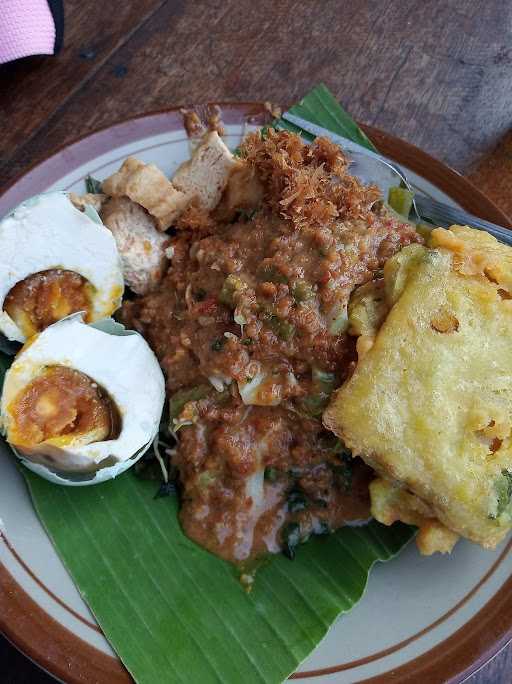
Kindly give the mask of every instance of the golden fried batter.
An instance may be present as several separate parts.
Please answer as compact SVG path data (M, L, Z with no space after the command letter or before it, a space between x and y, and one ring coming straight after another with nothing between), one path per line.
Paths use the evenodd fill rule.
M353 375L338 392L324 415L324 424L342 437L348 447L375 469L380 476L419 498L445 527L490 549L500 542L512 525L512 343L512 249L499 243L490 234L455 225L450 230L434 229L428 248L413 244L388 261L384 269L384 289L389 313L373 338L371 347L360 359ZM389 524L385 513L379 517L378 510L384 510L373 493L373 507L379 519Z

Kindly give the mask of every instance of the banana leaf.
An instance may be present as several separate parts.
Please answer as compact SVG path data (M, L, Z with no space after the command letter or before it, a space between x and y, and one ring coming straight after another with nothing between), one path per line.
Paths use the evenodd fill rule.
M340 529L336 534L315 538L299 548L293 562L280 555L269 559L259 568L251 593L244 592L233 567L194 544L182 532L177 518L178 502L174 497L155 499L155 482L138 480L130 471L113 481L95 486L73 489L52 484L21 468L39 516L67 570L123 663L138 684L153 684L161 681L236 684L243 682L277 684L291 674L323 638L339 614L349 611L362 596L373 564L393 558L413 536L413 530L399 523L387 528L373 521L364 527ZM365 145L372 145L324 86L317 87L291 111ZM10 360L2 356L0 367L6 366ZM0 442L0 451L7 451L7 444Z
M372 150L376 152L376 147L346 111L340 105L324 84L320 84L316 87L304 98L290 109L290 112L310 122L321 126ZM299 128L285 120L279 120L275 122L277 128L289 130L293 132L300 132ZM311 140L313 136L306 132L302 132L303 137Z

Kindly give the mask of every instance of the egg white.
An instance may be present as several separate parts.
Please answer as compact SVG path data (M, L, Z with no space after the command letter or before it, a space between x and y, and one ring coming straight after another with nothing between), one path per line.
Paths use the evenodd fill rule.
M111 233L101 222L96 212L82 212L75 208L64 192L53 192L40 195L24 202L0 222L0 331L10 340L25 342L25 335L3 309L6 296L15 285L32 274L52 269L63 269L75 272L87 279L94 289L91 305L91 322L110 316L121 304L124 286L121 262L114 238Z
M9 409L10 404L22 389L49 366L61 365L84 373L106 390L118 409L121 419L121 430L118 438L89 444L81 444L79 439L63 446L42 444L26 449L15 449L16 453L30 469L49 480L62 484L93 484L114 477L135 463L151 445L158 432L165 396L165 384L163 374L155 356L142 336L110 321L86 326L80 314L74 314L50 326L30 341L19 353L5 376L0 406L2 424L7 436L12 418Z

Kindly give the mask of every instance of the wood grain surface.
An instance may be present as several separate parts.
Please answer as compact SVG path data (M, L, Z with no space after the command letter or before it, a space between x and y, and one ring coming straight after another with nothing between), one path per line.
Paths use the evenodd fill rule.
M293 0L143 0L101 3L96 0L65 0L66 20L63 50L58 57L34 57L0 67L0 191L20 173L76 137L135 114L167 106L208 101L266 100L283 104L292 103L320 81L324 81L355 118L409 140L472 179L504 210L512 215L512 22L512 3L507 0L306 0L299 3ZM0 681L10 684L50 682L50 678L39 671L5 641L0 639ZM508 684L512 679L512 648L507 648L471 679L471 684Z

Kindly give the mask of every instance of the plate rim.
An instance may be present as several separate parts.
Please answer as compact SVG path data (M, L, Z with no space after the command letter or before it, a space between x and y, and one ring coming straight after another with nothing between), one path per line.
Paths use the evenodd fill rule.
M84 681L84 677L94 676L99 683L125 684L133 680L120 661L90 645L52 617L20 586L0 561L0 629L12 643L36 664L54 676L72 684ZM446 639L419 656L390 671L359 681L365 684L405 683L411 676L440 677L451 684L462 681L482 667L512 640L512 574L502 588L468 621ZM450 167L408 142L374 127L359 124L382 153L416 172L455 200L470 212L511 229L512 224L507 215L466 178ZM182 107L168 107L124 118L73 139L33 163L21 173L16 175L1 191L0 198L36 169L64 151L96 136L162 115L168 115L182 128ZM206 111L214 105L235 118L234 123L256 123L261 125L271 118L264 102L242 102L224 102L187 105L186 109ZM336 667L311 671L309 676L332 674L336 671ZM298 673L299 678L307 677L308 673Z

